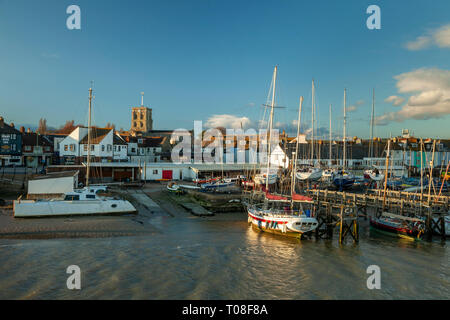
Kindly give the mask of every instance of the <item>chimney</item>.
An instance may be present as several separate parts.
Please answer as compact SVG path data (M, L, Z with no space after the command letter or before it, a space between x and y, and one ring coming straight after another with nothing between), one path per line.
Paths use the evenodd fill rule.
M3 126L4 124L4 118L0 116L0 126Z
M31 131L29 127L27 130L27 133L31 133Z
M25 133L25 129L22 125L20 128L20 132L23 133Z

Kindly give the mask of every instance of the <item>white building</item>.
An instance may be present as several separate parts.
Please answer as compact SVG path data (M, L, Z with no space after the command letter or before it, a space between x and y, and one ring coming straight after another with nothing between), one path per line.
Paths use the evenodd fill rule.
M91 147L90 154L94 161L108 162L113 161L128 161L128 147L126 142L119 136L115 134L113 129L109 128L91 128L90 141ZM84 127L78 127L68 136L60 142L60 157L63 158L66 164L74 164L86 161L88 154L88 129Z

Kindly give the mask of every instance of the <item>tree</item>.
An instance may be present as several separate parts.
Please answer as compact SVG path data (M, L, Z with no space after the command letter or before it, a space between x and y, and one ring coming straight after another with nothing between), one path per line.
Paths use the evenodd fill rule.
M39 121L38 129L37 130L40 134L44 134L47 133L47 122L45 118L41 118Z
M69 134L79 126L77 125L76 127L74 124L74 120L67 120L64 126L60 127L60 129L56 130L55 133L68 134Z

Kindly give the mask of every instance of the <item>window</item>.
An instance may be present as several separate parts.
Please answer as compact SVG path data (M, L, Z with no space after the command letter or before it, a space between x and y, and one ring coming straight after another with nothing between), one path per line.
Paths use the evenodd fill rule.
M136 127L137 125L137 123L135 122L133 122L133 126Z
M73 151L71 152L75 151L75 144L71 144L70 147L70 151Z
M84 151L88 151L88 145L84 145Z
M104 152L105 150L105 145L102 145L101 147L101 151Z
M153 174L158 174L158 170L153 170Z
M48 145L46 148L45 146L45 151L50 151L50 147Z
M87 194L86 197L88 199L94 199L97 197L95 195Z
M140 122L140 127L143 127L143 122Z
M140 114L140 119L143 120L143 113Z
M135 148L131 148L131 152L134 153L136 152L136 149Z
M109 153L112 149L112 147L109 143L107 146L107 150Z
M11 136L12 137L10 138L15 140L16 138L16 134L12 134Z
M26 150L24 151L31 151L31 146L27 145L26 145L24 149Z
M114 152L118 151L117 150L117 146L114 146Z
M13 144L11 145L12 151L16 151L16 144Z
M133 114L133 119L136 120L137 118L137 114L135 111ZM134 122L134 126L136 126L136 122Z
M68 145L64 145L64 151L68 151Z
M69 201L79 200L79 195L66 195L64 199L64 200Z

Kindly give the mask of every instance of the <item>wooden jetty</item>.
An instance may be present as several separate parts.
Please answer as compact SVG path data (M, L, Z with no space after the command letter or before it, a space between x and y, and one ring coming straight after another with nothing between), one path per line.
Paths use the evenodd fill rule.
M449 215L450 205L450 197L445 195L440 196L416 193L412 193L397 191L369 190L365 193L355 193L316 189L308 189L305 194L313 199L314 205L315 216L319 223L319 225L315 232L316 238L332 239L334 229L339 228L339 242L343 243L347 237L352 238L354 242L359 242L359 226L358 217L362 217L367 220L369 210L379 217L383 212L387 212L409 217L417 217L425 220L425 238L431 241L433 233L439 234L444 241L446 239L445 226L445 216ZM246 198L248 203L252 201L264 201L265 197L264 192L255 192L243 191L243 198Z
M426 239L431 240L433 233L437 233L444 240L446 239L445 226L445 216L449 214L450 206L450 197L441 195L440 196L424 194L395 191L371 190L363 194L316 189L314 190L308 190L307 194L314 199L314 203L319 207L323 204L330 204L334 206L341 205L354 205L356 209L356 215L362 215L366 220L368 215L368 209L371 208L375 211L375 215L378 217L384 212L388 212L398 214L403 216L424 218L426 222Z

